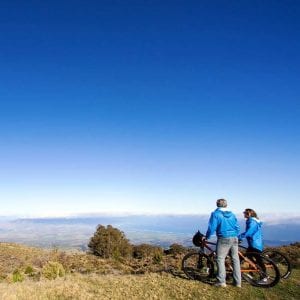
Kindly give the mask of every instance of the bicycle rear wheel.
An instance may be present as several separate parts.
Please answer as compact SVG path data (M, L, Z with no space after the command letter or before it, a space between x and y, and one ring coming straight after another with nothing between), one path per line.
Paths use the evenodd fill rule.
M252 285L258 287L268 288L275 286L279 282L280 278L280 273L278 268L274 262L265 256L261 255L257 253L251 253L247 252L249 253L244 254L245 258L241 258L241 270L242 278ZM251 264L254 263L255 267Z
M280 272L281 278L283 278L285 279L289 277L291 273L291 264L289 260L285 255L280 252L276 250L275 250L265 249L262 254L273 261L277 266Z
M182 261L182 269L188 278L195 280L204 281L206 281L214 276L214 266L212 260L206 254L199 252L195 251L189 253L185 255Z

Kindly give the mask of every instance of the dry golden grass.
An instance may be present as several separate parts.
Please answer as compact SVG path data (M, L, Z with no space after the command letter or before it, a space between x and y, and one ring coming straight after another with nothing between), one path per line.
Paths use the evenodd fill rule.
M180 262L183 255L172 255L164 256L160 262L156 263L153 261L153 257L149 256L142 259L127 259L125 260L103 259L93 255L77 251L73 252L60 251L56 249L48 250L9 243L0 243L0 279L5 277L9 274L13 273L16 269L24 272L27 267L31 267L37 272L41 271L48 261L61 263L67 273L71 273L90 274L94 273L99 274L143 274L149 272L154 272L165 271L171 268L180 268Z
M295 300L300 298L299 287L300 281L293 276L290 280L280 283L277 287L270 289L264 289L254 288L245 283L241 290L229 285L226 289L217 288L203 283L175 277L169 274L158 274L153 273L144 275L91 275L73 274L66 277L53 280L42 280L38 282L28 281L12 284L0 283L0 299L6 300L19 299L17 300L40 299L58 299L62 300L67 299L125 299L208 299L272 299L276 300L283 299Z

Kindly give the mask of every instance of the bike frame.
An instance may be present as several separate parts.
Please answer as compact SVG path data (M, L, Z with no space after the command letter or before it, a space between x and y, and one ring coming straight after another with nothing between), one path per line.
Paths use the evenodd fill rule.
M244 259L252 268L250 269L242 269L241 267L241 273L246 273L255 272L259 270L259 269L255 263L250 259L248 257L244 256L240 250L238 250L238 254L240 258ZM216 256L216 252L208 245L212 245L216 246L216 243L205 241L207 240L203 240L202 243L202 245L200 247L201 251L205 254L205 249L209 250L210 252L211 253L207 254L209 257L213 257ZM227 264L227 267L230 267L231 271L233 269L232 266Z

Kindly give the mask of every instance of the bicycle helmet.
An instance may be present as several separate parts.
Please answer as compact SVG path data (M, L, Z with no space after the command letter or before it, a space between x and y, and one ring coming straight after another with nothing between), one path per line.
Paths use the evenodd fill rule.
M203 240L204 235L198 230L194 235L192 239L193 244L197 247L200 247L202 243L202 238Z

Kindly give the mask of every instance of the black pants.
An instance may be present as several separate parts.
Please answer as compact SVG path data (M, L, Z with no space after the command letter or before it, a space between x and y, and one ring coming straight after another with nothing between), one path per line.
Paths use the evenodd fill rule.
M249 258L260 266L264 273L265 271L266 273L266 268L264 264L261 256L260 256L262 253L263 252L255 248L249 247L246 252L248 258Z

